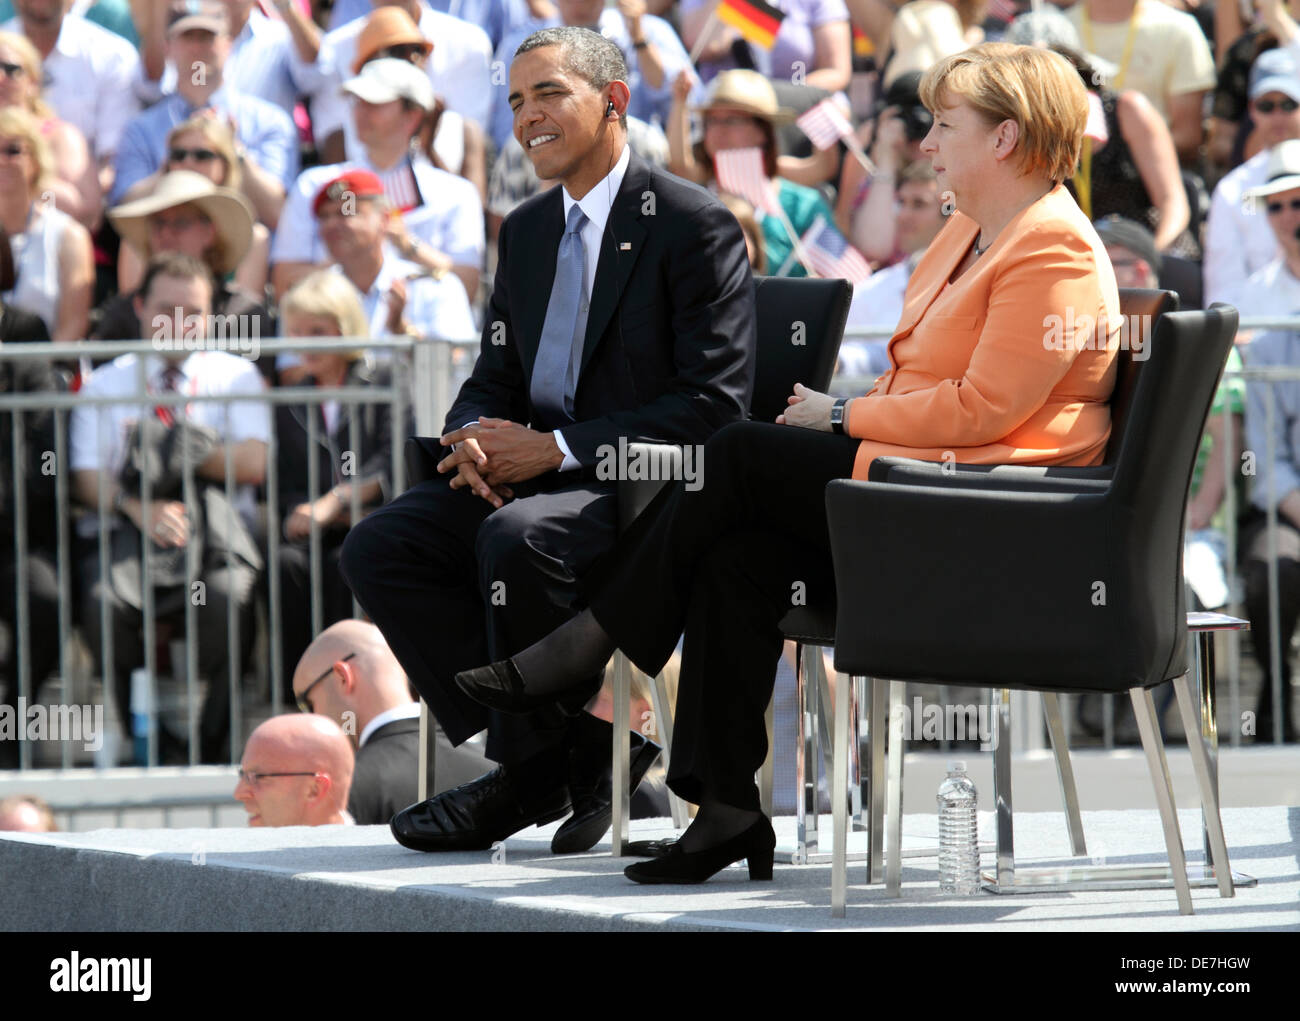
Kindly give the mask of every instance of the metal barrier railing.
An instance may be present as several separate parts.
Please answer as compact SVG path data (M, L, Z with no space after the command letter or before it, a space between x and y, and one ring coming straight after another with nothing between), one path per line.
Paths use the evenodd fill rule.
M80 393L0 394L0 415L10 414L13 424L12 456L15 509L13 546L16 565L22 568L29 554L25 499L27 478L18 469L26 443L25 422L27 415L53 410L55 485L60 699L71 702L69 639L72 629L71 502L66 413L76 406L137 404L145 415L157 405L173 406L184 419L187 405L211 401L226 406L252 403L306 405L314 410L327 400L350 406L387 403L394 423L404 422L410 407L416 434L436 435L452 398L454 352L478 345L478 339L450 342L434 338L395 338L372 342L351 338L267 341L260 342L261 354L364 349L370 354L390 351L394 377L388 386L267 389L264 393L217 396L148 393L144 359L137 359L136 391L128 397L92 398ZM281 525L275 432L272 428L266 471L268 657L265 663L273 707L281 706L284 692L280 575L277 565ZM29 358L58 360L158 353L153 341L0 345L0 361ZM145 751L147 765L158 764L158 692L155 608L152 587L145 584L142 617L144 667L150 705ZM227 686L231 758L237 760L242 750L240 624L233 600L227 605ZM186 598L184 607L186 724L191 765L198 761L198 655L194 602ZM33 693L31 672L30 611L25 570L17 569L16 695L29 702ZM1268 516L1271 677L1281 677L1278 626L1277 519L1275 493L1270 495ZM313 519L309 535L312 634L323 628L321 529ZM1228 484L1225 493L1227 564L1234 613L1240 600L1236 550L1236 490ZM101 580L109 575L107 472L99 473L95 526ZM1234 718L1240 718L1240 645L1237 633L1228 633L1228 707ZM106 601L99 606L102 677L113 677L114 655L110 609ZM392 428L389 484L394 495L405 488L402 449L407 430ZM1300 367L1276 369L1248 369L1236 375L1250 383L1300 381ZM1264 463L1271 463L1276 399L1271 386L1264 389L1268 423ZM1292 319L1245 319L1242 328L1300 328L1300 316ZM232 505L237 491L228 443L221 486ZM308 458L308 499L314 501L322 492L315 457ZM184 502L188 508L194 499L195 467L186 458ZM1226 478L1233 478L1239 469L1232 444L1222 446ZM1115 739L1108 697L1104 720L1103 745L1113 748ZM318 414L308 414L308 449L314 451L319 437ZM1281 740L1280 686L1274 685L1274 739ZM349 448L362 460L355 416L350 416ZM846 330L846 339L889 336L889 330ZM350 486L351 521L360 517L360 486ZM20 769L32 768L30 742L20 742ZM837 377L837 386L868 389L874 380L857 380ZM141 565L147 578L150 561L150 543L141 537ZM61 766L71 766L72 745L62 742ZM147 503L151 487L147 472L141 487L141 501ZM1240 744L1240 727L1229 727L1231 744Z
M388 386L285 387L254 394L149 393L145 357L136 358L135 390L129 394L97 397L80 391L0 394L0 415L11 415L14 518L16 689L19 705L31 702L33 679L31 675L31 610L27 579L30 523L27 519L27 477L17 467L25 461L27 417L41 413L53 413L53 450L47 451L55 479L55 570L58 594L59 696L63 706L71 703L69 637L73 626L72 563L69 413L75 408L138 405L142 419L159 407L171 408L179 421L189 420L188 408L198 404L218 404L227 423L233 411L254 404L307 406L307 500L312 503L323 493L318 462L320 406L327 401L346 407L385 403L393 423L387 483L391 494L404 490L403 444L410 429L408 409L413 408L417 432L432 433L449 404L453 350L478 341L452 343L433 338L395 338L376 343L357 338L260 341L260 355L313 351L391 352L392 380ZM269 671L272 705L281 705L284 691L279 554L282 527L276 438L273 413L265 475L267 608L269 616ZM0 345L0 362L27 359L61 362L163 353L153 341L17 344ZM148 710L145 756L148 765L158 764L157 622L153 585L142 585L141 623ZM232 759L240 756L242 666L239 606L232 598L227 601L226 640L229 736ZM183 599L187 720L190 764L196 764L198 753L198 650L195 599ZM112 465L98 471L96 507L90 508L98 555L98 576L104 584L111 574L109 533L113 518L107 496ZM322 530L312 516L308 538L312 633L322 630ZM110 603L106 598L99 606L101 676L113 677L115 653ZM195 504L196 467L183 444L183 503L191 515ZM224 474L218 480L230 507L238 503L231 444L225 442ZM348 415L348 450L357 465L364 460L356 414ZM149 577L153 553L151 541L140 535L141 576ZM361 516L361 485L350 485L350 521ZM19 768L32 766L31 742L19 735ZM144 471L138 496L146 507L152 498L152 478ZM188 543L186 577L198 576L193 543ZM62 741L61 765L71 766L72 745ZM227 550L225 567L231 570L233 554Z

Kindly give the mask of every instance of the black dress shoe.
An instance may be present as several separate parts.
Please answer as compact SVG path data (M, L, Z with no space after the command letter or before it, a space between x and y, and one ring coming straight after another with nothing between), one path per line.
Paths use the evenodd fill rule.
M569 791L574 813L555 833L551 846L552 852L558 854L577 853L590 850L610 827L612 820L612 791L611 766L605 757L601 766L593 770L575 769L570 772ZM629 796L635 792L645 774L660 755L661 747L634 731L631 735L629 773Z
M775 836L768 817L761 815L752 826L719 845L694 852L683 852L680 842L675 842L664 857L627 866L623 872L628 878L643 884L691 884L702 883L724 868L742 859L747 859L750 880L772 880Z
M544 824L564 816L571 808L567 789L561 785L552 794L539 798L525 798L509 767L503 765L475 780L399 812L389 824L396 840L405 847L422 851L449 851L484 850L527 826Z
M455 682L458 688L471 699L491 709L509 714L525 714L556 702L556 694L539 696L531 695L525 690L522 678L512 659L507 659L455 674Z
M678 838L672 837L653 840L630 841L626 846L627 856L649 858L662 858L668 855L677 842Z

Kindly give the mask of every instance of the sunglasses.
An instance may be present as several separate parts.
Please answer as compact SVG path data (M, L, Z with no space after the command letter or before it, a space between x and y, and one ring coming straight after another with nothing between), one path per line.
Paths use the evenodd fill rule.
M1294 112L1300 104L1296 100L1289 98L1285 98L1281 100L1264 99L1255 102L1254 107L1257 112L1264 114L1270 114L1276 109L1288 113Z
M376 57L396 58L413 62L423 59L426 55L425 48L420 44L409 43L411 44L398 44L382 48L376 53Z
M11 79L17 80L26 76L26 68L21 64L6 62L0 62L0 71L7 77Z
M1300 198L1295 198L1288 203L1280 202L1269 202L1266 207L1269 214L1274 215L1280 214L1288 205L1294 211L1300 210Z
M306 687L301 694L294 697L300 712L309 713L314 711L309 699L310 692L319 684L330 676L334 671L333 664ZM352 652L336 662L347 662L354 658L356 653Z
M175 147L169 150L169 161L173 163L185 162L188 158L201 162L207 162L217 159L219 154L211 149L201 148L190 149Z

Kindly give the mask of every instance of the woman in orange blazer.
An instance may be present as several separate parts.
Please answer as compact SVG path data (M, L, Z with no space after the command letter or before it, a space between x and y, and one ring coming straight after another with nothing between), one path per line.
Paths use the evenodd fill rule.
M1074 172L1087 113L1086 97L1076 71L1059 55L1033 48L991 43L947 58L926 74L920 93L936 119L921 148L931 158L945 200L957 210L922 258L909 283L900 327L889 343L891 368L865 396L846 402L798 386L778 424L743 423L720 430L703 449L703 484L668 486L584 582L589 607L549 636L505 661L457 675L463 693L501 712L525 712L559 701L573 684L598 672L618 647L646 674L657 674L685 633L669 782L676 794L701 806L695 820L665 857L627 867L628 878L647 883L697 882L746 857L751 878L770 878L775 839L753 779L766 751L764 716L782 643L780 621L794 604L833 604L834 584L822 491L832 478L864 478L874 457L896 455L971 463L1096 464L1106 448L1119 325L1117 288L1102 242L1061 183Z

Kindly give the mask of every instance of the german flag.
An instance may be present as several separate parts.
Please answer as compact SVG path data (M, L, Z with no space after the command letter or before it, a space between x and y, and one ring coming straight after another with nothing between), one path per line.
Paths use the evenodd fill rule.
M770 50L781 24L785 17L784 13L763 0L721 0L717 10L717 16L723 22L736 28L746 40Z

